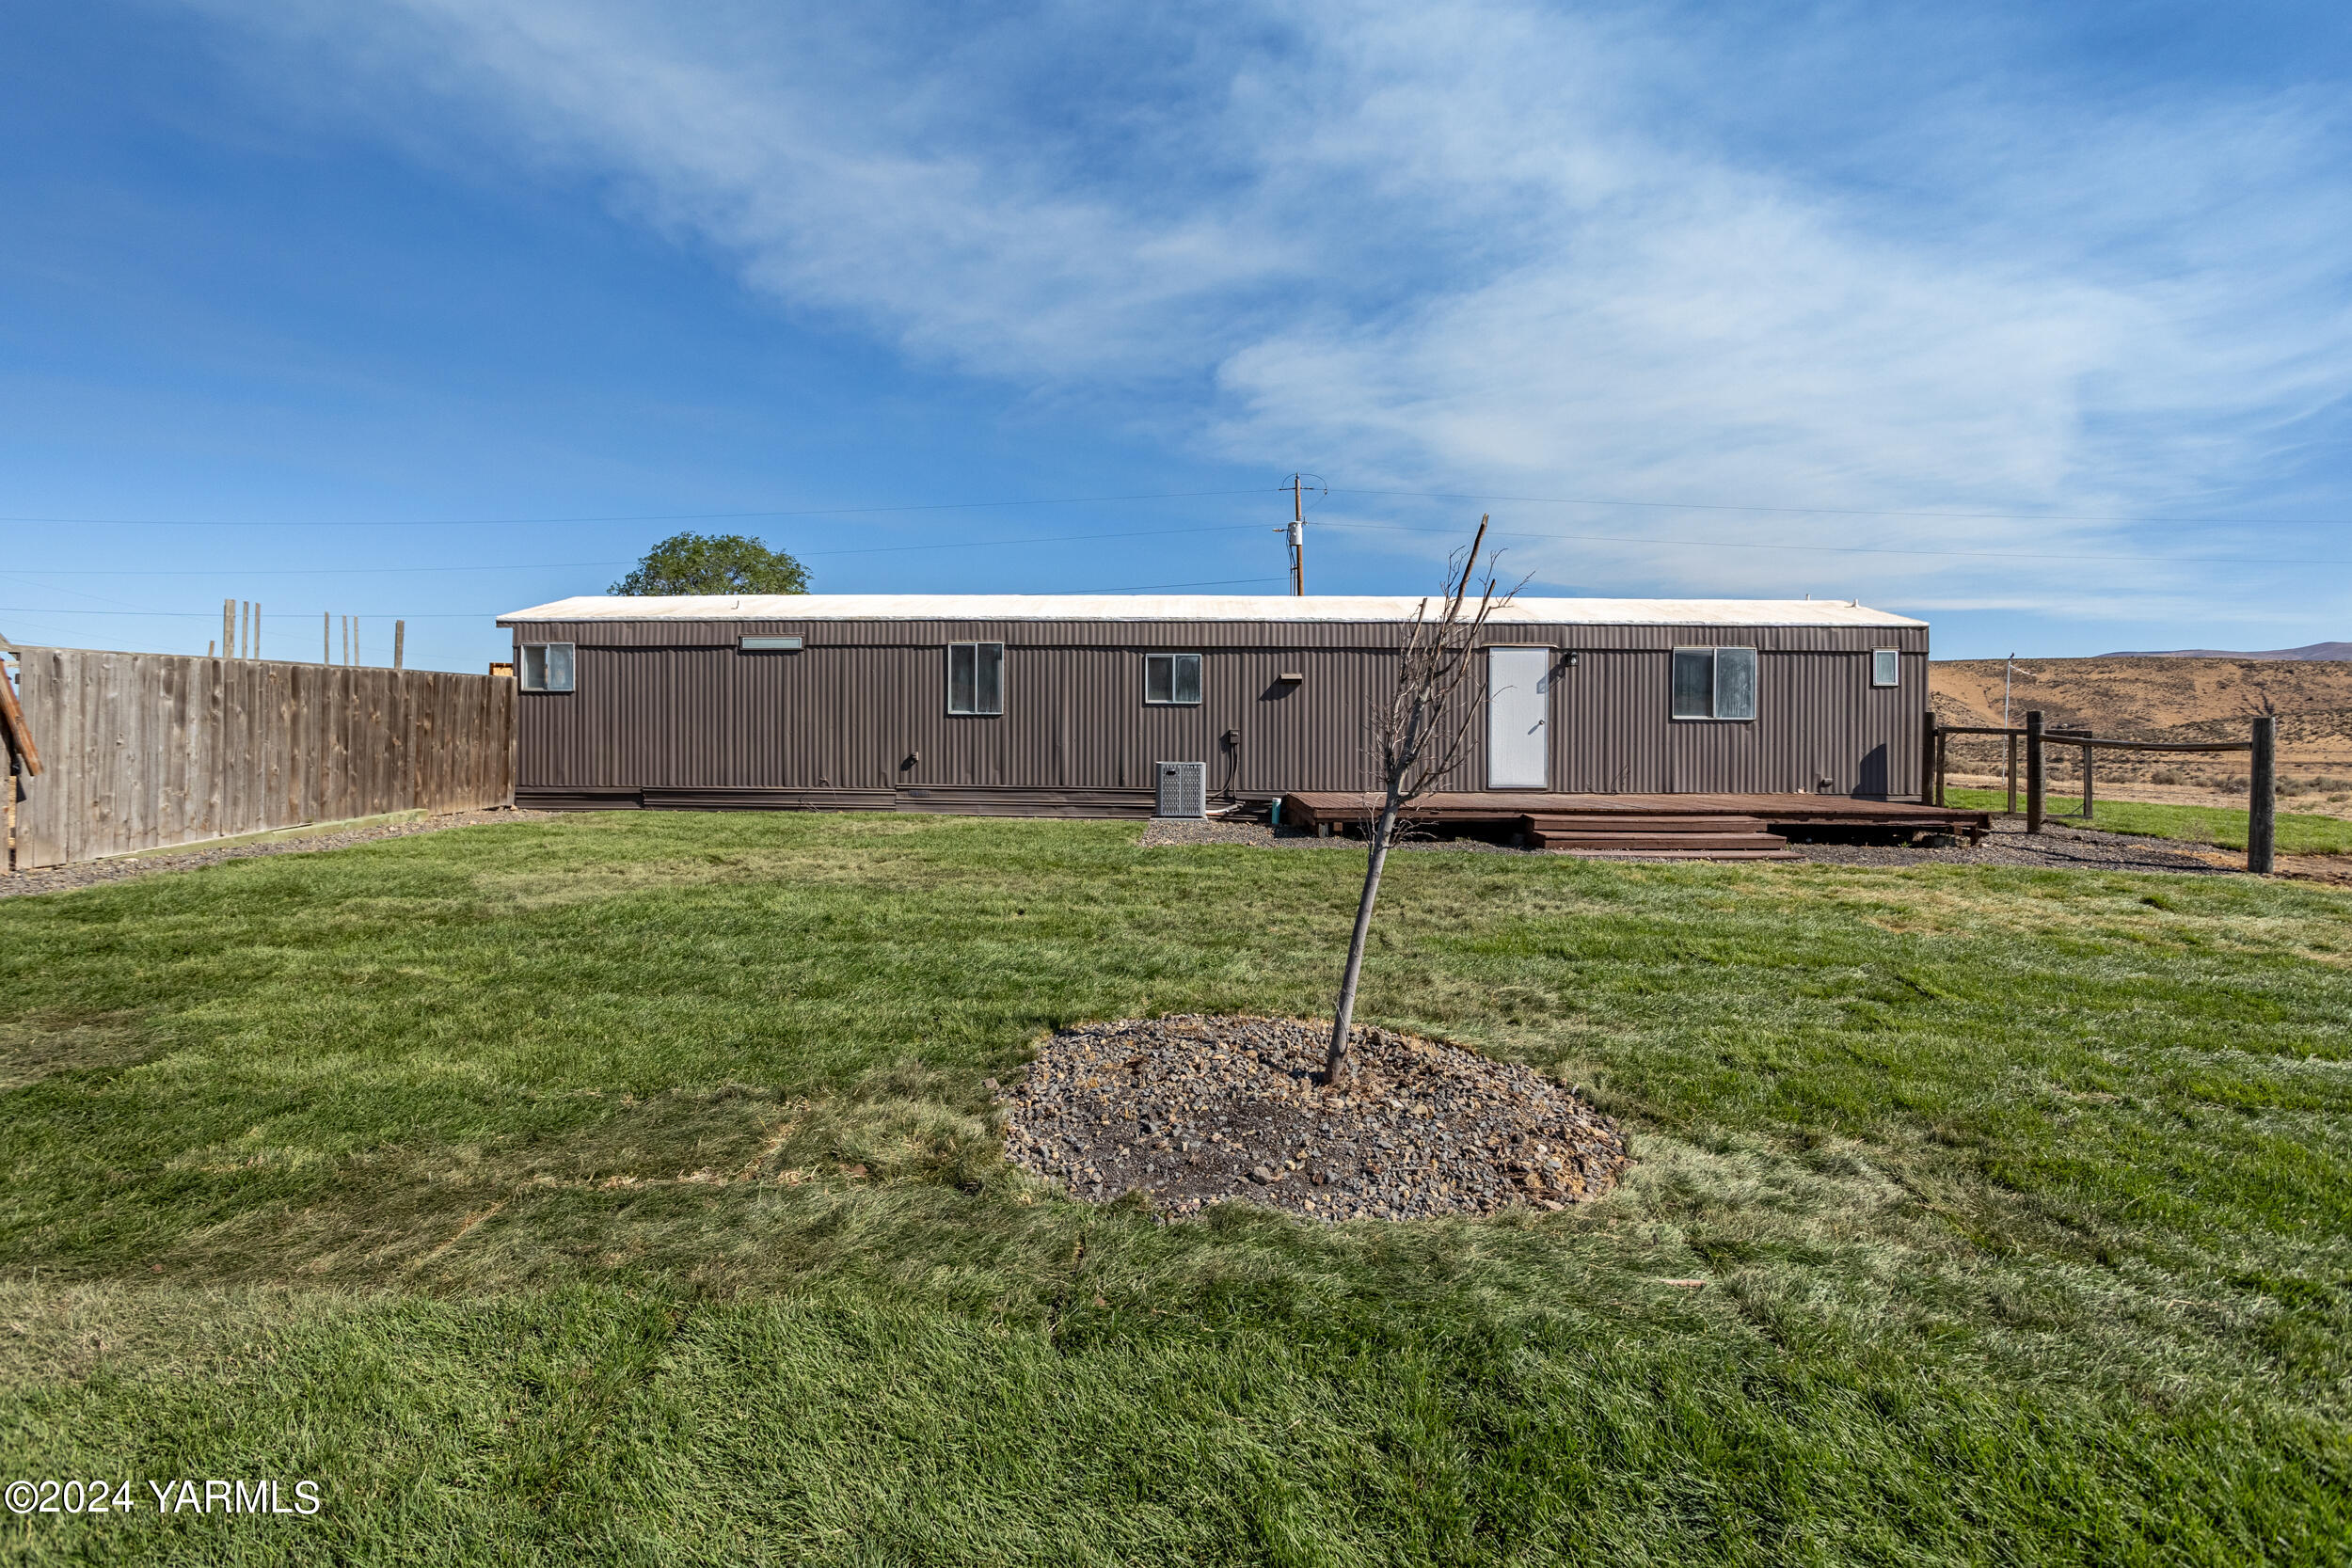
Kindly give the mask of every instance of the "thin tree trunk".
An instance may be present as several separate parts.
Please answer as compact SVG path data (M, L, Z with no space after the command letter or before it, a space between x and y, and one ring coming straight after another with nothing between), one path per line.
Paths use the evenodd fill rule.
M1372 915L1399 810L1399 801L1391 790L1377 819L1368 851L1367 871L1347 958L1327 1063L1326 1086L1337 1088L1345 1073L1352 1020Z

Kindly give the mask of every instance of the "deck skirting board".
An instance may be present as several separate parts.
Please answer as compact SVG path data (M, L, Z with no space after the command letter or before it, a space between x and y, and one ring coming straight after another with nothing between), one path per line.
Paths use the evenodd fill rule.
M1408 805L1406 815L1415 822L1514 832L1533 847L1584 852L1697 858L1785 856L1788 833L1808 829L1861 829L1892 833L1949 832L1979 839L1991 830L1991 814L1910 802L1800 793L1608 795L1519 792L1433 794ZM1283 820L1316 832L1362 823L1378 798L1350 794L1298 792L1282 797Z

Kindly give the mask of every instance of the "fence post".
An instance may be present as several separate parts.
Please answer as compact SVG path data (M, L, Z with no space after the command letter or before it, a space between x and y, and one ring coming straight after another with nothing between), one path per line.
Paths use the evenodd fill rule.
M1924 806L1937 804L1934 774L1938 736L1938 724L1934 712L1931 708L1923 716L1921 764L1922 768L1921 801Z
M2026 832L2035 835L2042 832L2045 809L2046 778L2043 736L2043 713L2040 710L2028 710L2026 715Z
M2249 776L2249 823L2247 869L2253 874L2269 874L2274 868L2276 800L2275 780L2276 718L2268 714L2253 718Z
M2018 736L2013 730L2007 735L2007 768L2006 771L2007 796L2006 815L2013 816L2017 814L2018 800Z
M2082 816L2086 826L2090 825L2093 814L2093 786L2094 749L2087 745L2083 748L2082 773ZM2091 733L2086 730L2086 738Z

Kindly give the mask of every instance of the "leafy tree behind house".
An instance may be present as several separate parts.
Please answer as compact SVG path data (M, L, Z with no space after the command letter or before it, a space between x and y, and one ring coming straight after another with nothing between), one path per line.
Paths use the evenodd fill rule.
M805 567L787 552L770 549L755 538L732 534L705 535L684 531L662 541L646 553L631 572L609 589L614 594L643 595L764 594L787 594L808 593L809 579Z

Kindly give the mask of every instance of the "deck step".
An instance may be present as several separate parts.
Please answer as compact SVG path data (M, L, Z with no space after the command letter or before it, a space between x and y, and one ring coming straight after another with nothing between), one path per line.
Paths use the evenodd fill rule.
M1778 835L1760 832L1738 833L1562 832L1538 832L1529 836L1536 847L1604 850L1692 852L1728 850L1779 850L1786 847L1787 840Z
M1406 814L1419 824L1534 832L1554 826L1583 832L1719 832L1779 827L1871 829L1897 833L1937 831L1978 837L1991 831L1992 814L1898 800L1873 800L1798 792L1613 794L1580 792L1494 791L1435 794L1413 801ZM1349 792L1285 792L1281 806L1283 824L1313 831L1353 825L1377 799Z
M1981 831L1972 822L1928 818L1913 819L1890 818L1863 823L1838 819L1809 819L1791 816L1772 817L1771 824L1774 829L1851 829L1859 827L1890 832L1927 832L1955 833L1973 833Z
M1795 852L1783 848L1694 850L1689 849L1662 850L1635 850L1546 847L1548 851L1571 857L1635 861L1763 861L1785 862L1802 859Z
M1766 821L1756 816L1729 815L1716 816L1675 815L1629 812L1581 814L1534 813L1523 818L1527 831L1546 832L1681 832L1717 834L1728 832L1764 832Z

